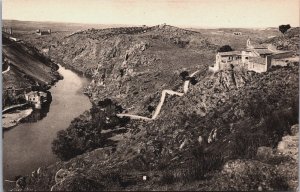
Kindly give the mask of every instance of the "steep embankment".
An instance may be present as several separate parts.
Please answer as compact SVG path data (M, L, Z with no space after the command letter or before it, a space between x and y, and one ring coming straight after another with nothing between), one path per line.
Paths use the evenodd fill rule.
M4 68L6 67L2 73L3 79L3 107L8 106L13 104L17 104L22 99L22 95L24 92L24 90L31 90L33 86L42 88L46 88L53 83L59 79L59 75L57 71L58 66L43 56L33 47L21 41L15 41L11 40L4 35L2 38L3 45L2 49L3 57L3 64Z
M188 92L189 84L190 84L190 80L185 80L183 87L183 93L179 92L177 92L170 90L163 90L161 96L159 103L156 107L154 112L151 118L139 116L131 114L127 114L121 113L123 114L117 114L118 117L130 117L132 119L152 120L155 120L158 116L165 101L166 96L169 95L176 95L181 97ZM191 78L200 71L196 71L190 75L190 79Z
M182 84L178 74L187 69L192 70L198 68L203 71L213 60L216 47L208 42L200 33L181 29L166 25L162 26L106 29L99 30L93 29L76 33L61 40L58 46L52 49L50 57L59 62L85 74L92 77L93 80L87 91L91 98L96 103L100 100L106 98L110 98L117 101L126 109L130 108L130 112L135 114L145 110L149 106L156 106L163 89L176 89ZM138 114L141 115L149 115L147 114Z
M295 63L283 68L273 68L269 72L261 74L243 71L238 69L212 74L208 74L195 85L191 87L190 92L182 97L170 97L162 109L158 120L145 122L133 121L126 126L127 132L110 138L114 144L85 153L65 162L60 162L47 168L40 169L39 174L27 185L28 189L43 190L94 190L104 189L111 190L138 190L163 189L176 190L180 189L219 190L286 190L295 188L297 180L294 173L290 174L296 162L286 155L271 150L279 143L283 135L294 134L291 125L297 123L298 111L298 64ZM142 176L147 176L147 180L143 181ZM259 148L263 146L268 148Z

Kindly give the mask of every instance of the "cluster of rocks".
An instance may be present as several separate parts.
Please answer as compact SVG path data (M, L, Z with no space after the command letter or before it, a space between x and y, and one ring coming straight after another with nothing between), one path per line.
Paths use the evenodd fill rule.
M275 37L270 39L265 42L270 43L272 43L277 49L282 50L290 50L297 51L299 48L299 42L300 38L299 34L300 28L298 27L294 28L292 28L287 31L284 35Z

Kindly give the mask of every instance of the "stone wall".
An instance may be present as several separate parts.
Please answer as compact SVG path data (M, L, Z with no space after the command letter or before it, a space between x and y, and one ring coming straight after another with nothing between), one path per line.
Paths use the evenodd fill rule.
M267 70L266 65L261 64L253 63L250 62L248 65L248 70L257 72L258 73L266 72Z

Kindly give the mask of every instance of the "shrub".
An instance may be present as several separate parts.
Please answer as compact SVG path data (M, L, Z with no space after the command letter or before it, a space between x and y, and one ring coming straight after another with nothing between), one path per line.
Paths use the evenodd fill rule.
M148 108L147 108L150 113L152 113L155 109L155 107L154 107L150 105L149 104Z
M54 140L52 144L52 151L62 160L67 160L85 152L103 146L103 141L107 138L103 138L101 134L101 130L110 128L112 129L118 126L124 126L128 122L129 118L120 118L115 115L121 111L122 111L122 107L113 103L110 99L106 99L99 102L97 105L93 105L89 113L89 117L81 116L73 120L70 125L66 130L62 130L57 133L57 136Z
M232 46L226 45L225 45L221 47L216 51L221 52L227 52L232 51L234 50L230 47Z
M189 73L186 71L184 71L180 73L180 78L181 76L182 80L185 80L183 81L187 80L187 77L189 77Z
M190 83L193 85L196 85L198 82L199 81L195 79L197 78L193 77L190 79Z
M172 173L168 171L164 171L161 178L160 179L160 183L163 184L171 184L175 182L175 177L174 179L173 173Z
M280 25L279 27L279 31L284 34L287 30L291 28L290 24L286 24L288 25Z
M78 118L76 118L66 130L62 130L57 133L57 138L53 141L52 145L52 149L54 153L55 154L62 160L67 160L85 152L86 151L101 146L101 129L97 129L92 123L88 121L84 121Z

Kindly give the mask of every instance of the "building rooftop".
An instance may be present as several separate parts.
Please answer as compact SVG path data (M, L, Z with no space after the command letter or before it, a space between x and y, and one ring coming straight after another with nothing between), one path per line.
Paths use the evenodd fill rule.
M261 44L257 42L251 40L251 44L252 48L257 49L261 49L266 48L269 46L265 44Z
M241 51L230 51L228 52L218 52L219 55L224 56L238 55L241 55Z
M40 91L32 91L30 92L24 94L29 96L30 95L36 95L47 96L47 93Z
M275 53L266 48L259 48L261 49L254 48L254 50L252 51L254 51L260 55L272 54Z

